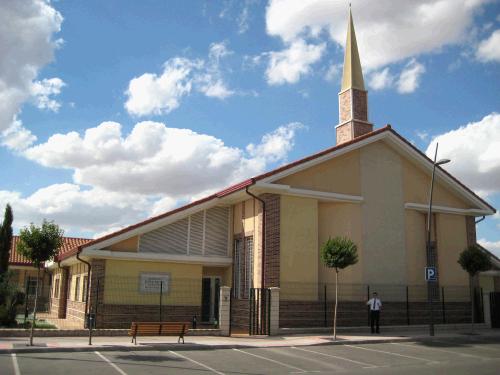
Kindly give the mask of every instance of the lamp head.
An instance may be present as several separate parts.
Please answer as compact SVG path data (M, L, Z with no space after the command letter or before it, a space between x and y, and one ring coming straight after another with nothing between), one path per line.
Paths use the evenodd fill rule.
M452 160L448 159L441 159L435 163L437 164L435 165L442 165L450 162Z

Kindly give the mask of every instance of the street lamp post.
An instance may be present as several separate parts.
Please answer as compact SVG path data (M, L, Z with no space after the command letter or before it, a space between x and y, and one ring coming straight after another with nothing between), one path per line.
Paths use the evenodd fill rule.
M429 200L428 212L427 229L427 260L428 266L435 267L435 253L434 255L431 243L431 233L432 211L433 191L435 175L436 166L445 164L451 161L448 159L442 159L437 162L438 143L436 143L435 156L434 155L432 174L430 189ZM435 281L428 281L428 303L430 307L430 321L429 330L430 336L434 336L433 296L433 287L431 283Z

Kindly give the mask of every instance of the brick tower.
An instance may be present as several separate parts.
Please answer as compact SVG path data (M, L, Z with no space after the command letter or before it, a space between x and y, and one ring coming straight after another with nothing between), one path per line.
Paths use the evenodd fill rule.
M339 94L339 123L336 127L336 141L337 145L347 142L355 138L370 132L373 130L373 124L368 121L368 112L367 91L365 90L363 77L355 33L351 10L349 10L349 16L342 82L341 90Z

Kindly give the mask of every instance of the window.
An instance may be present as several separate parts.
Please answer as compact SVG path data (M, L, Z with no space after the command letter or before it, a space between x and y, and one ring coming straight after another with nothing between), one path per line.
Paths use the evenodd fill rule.
M26 287L27 295L30 296L35 296L37 286L37 282L36 277L33 277L29 276L26 283Z
M59 294L60 278L56 278L54 284L53 294L54 298L59 298Z
M236 239L234 246L234 280L233 291L235 298L248 298L249 294L249 290L253 284L253 236L248 236L248 237Z
M84 276L83 279L83 289L82 298L82 302L86 302L87 298L87 290L88 280L88 276Z
M75 279L75 284L74 297L74 301L79 301L80 297L80 278L78 275Z

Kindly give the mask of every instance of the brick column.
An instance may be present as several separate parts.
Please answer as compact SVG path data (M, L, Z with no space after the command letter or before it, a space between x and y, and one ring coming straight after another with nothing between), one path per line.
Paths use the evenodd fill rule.
M219 318L219 327L223 336L230 336L230 313L231 305L230 307L231 297L230 299L231 288L227 286L221 286L220 289L219 315L218 320Z
M266 202L266 213L265 236L265 264L264 287L279 287L280 279L280 195L272 194L264 194L260 197Z
M269 288L271 296L270 327L270 335L277 335L279 332L279 321L280 299L280 288L276 287Z
M59 298L58 313L57 317L60 319L66 319L66 313L67 301L69 290L68 292L69 272L69 268L63 267L61 271Z
M96 329L102 327L103 323L104 294L105 276L105 259L94 259L90 261L91 265L91 279L90 283L89 304L89 310L91 314L94 314L97 307L97 315L95 318Z

